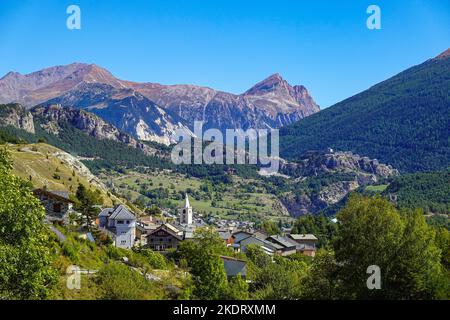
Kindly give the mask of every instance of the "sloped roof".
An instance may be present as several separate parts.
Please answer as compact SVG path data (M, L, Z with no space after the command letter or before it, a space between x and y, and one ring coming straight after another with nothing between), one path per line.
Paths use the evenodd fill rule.
M136 219L134 215L126 208L122 205L118 205L120 206L116 207L109 218L109 219L116 220L134 220Z
M284 247L276 243L271 242L257 237L253 235L251 235L247 237L242 239L240 242L241 243L244 241L248 242L250 240L258 242L263 246L271 248L276 250L280 250L284 248Z
M68 203L74 203L73 201L69 199L69 196L67 192L59 191L52 191L41 189L37 189L32 192L36 195L38 195L43 194L50 198L56 199L56 200Z
M268 238L269 236L270 235L266 232L262 230L257 230L256 232L255 230L254 236L260 239L264 240Z
M165 223L164 225L171 230L176 233L178 233L182 232L186 230L185 226L183 226L177 223Z
M49 191L51 192L56 195L57 195L66 199L69 199L69 193L65 191Z
M238 276L239 274L244 278L246 277L247 273L246 266L246 262L243 260L238 259L230 257L222 256L220 256L224 264L224 266L227 276L230 277Z
M179 240L183 240L183 237L176 232L170 224L163 224L154 230L149 233L148 236L152 235L157 232L161 230L165 231L166 232Z
M242 233L249 235L253 235L254 234L248 231L243 230L239 230L232 233L232 235L234 235Z
M114 208L106 208L104 209L100 212L99 217L109 217L110 215L114 210Z
M291 234L289 235L292 239L297 240L318 240L318 238L312 234Z
M223 240L227 240L231 237L231 233L227 231L219 231L218 233L220 238Z
M278 235L274 235L269 237L272 241L275 241L282 246L287 247L285 248L294 247L298 244L286 237L283 237Z

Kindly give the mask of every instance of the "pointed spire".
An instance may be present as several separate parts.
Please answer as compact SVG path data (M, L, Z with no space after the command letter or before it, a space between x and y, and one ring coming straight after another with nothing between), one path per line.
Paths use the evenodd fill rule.
M190 204L187 192L185 198L185 208L190 208Z

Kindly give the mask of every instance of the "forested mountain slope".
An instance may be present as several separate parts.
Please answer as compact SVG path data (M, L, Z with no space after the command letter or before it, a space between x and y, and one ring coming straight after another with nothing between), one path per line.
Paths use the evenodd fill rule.
M439 56L407 70L363 92L294 124L281 129L281 155L286 158L297 159L307 150L334 148L340 150L347 150L379 160L384 163L391 164L402 172L414 172L448 168L450 164L450 60L449 49Z

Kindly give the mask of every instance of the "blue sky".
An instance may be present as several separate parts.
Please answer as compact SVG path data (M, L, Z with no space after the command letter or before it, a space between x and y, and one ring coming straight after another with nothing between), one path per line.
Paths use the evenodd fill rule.
M126 80L157 82L165 84L186 83L202 85L239 94L271 74L278 72L292 84L304 84L322 107L327 107L363 90L413 65L418 64L450 47L450 0L346 0L287 1L241 0L154 1L150 0L121 1L115 0L30 0L12 1L0 0L0 75L13 71L28 73L45 67L76 62L95 63L108 69L116 76ZM381 7L382 13L382 30L370 30L366 28L366 8L373 3ZM68 30L66 26L66 8L72 4L80 5L82 15L82 30Z

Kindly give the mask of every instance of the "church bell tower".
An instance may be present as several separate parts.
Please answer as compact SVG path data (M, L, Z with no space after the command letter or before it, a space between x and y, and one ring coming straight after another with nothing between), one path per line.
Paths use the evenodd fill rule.
M192 208L189 201L188 195L186 192L185 203L184 208L181 209L180 218L180 224L185 225L191 225L193 222L193 213Z

